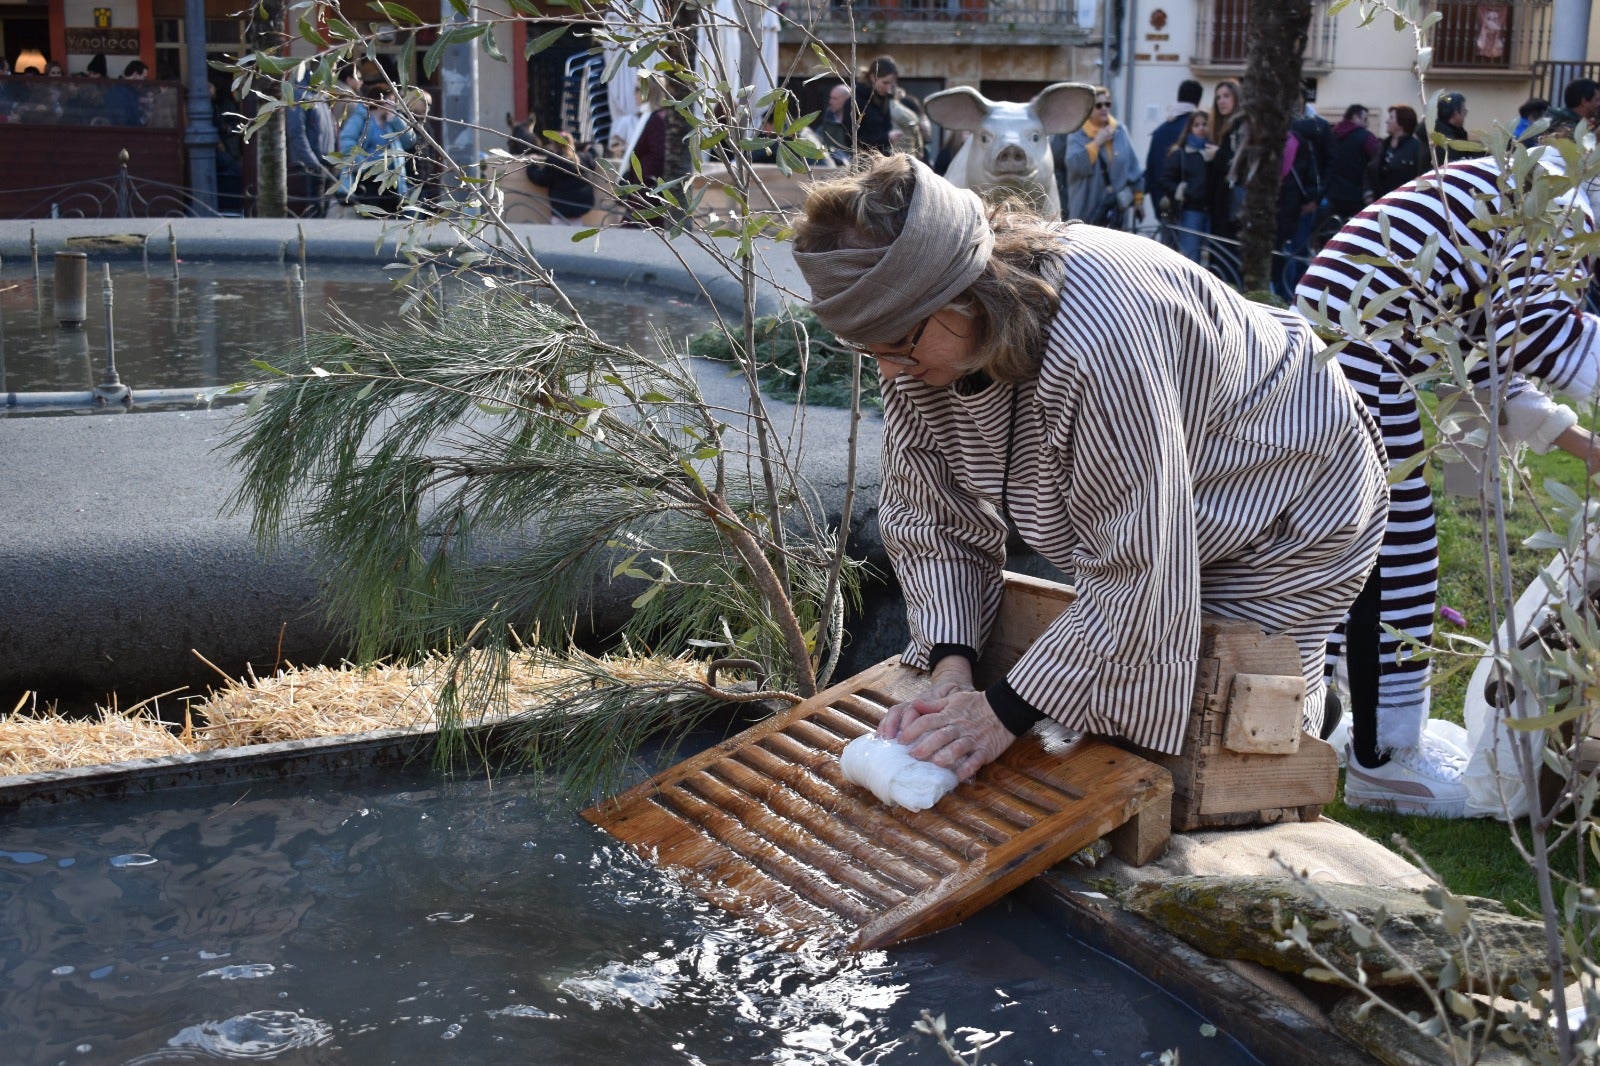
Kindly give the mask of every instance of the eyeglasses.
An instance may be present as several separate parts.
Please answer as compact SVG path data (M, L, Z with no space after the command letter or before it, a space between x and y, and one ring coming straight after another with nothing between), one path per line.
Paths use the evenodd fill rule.
M1096 101L1095 106L1094 104L1095 109L1108 109L1112 106L1110 101Z
M914 353L931 319L931 315L924 319L908 337L902 346L887 352L875 350L866 345L852 342L844 342L848 348L865 357L901 366L912 366L919 365Z

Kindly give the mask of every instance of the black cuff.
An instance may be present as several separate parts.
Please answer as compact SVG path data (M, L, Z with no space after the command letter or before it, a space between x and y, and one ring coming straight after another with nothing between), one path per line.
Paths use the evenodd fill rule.
M987 689L985 695L991 708L1002 725L1015 736L1020 736L1047 715L1033 707L1020 697L1005 679L1001 679Z
M930 650L928 659L930 671L943 659L953 655L965 658L970 664L975 666L978 658L975 648L963 644L945 643L939 643L932 646Z

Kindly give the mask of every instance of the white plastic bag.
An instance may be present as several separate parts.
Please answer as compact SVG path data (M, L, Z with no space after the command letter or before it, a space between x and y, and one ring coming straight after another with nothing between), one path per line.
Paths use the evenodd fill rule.
M1467 816L1490 816L1506 820L1527 816L1530 802L1513 748L1519 732L1506 728L1495 700L1497 676L1492 656L1485 655L1474 670L1463 705L1470 755L1463 779L1467 789ZM1560 552L1519 597L1512 615L1501 625L1501 647L1522 649L1523 654L1538 654L1541 637L1559 628L1561 603L1576 606L1600 590L1600 530L1592 530L1577 559ZM1527 732L1535 758L1541 760L1545 739L1543 731ZM1504 679L1517 690L1525 690L1527 682L1506 670ZM1544 695L1528 692L1528 704L1544 711Z

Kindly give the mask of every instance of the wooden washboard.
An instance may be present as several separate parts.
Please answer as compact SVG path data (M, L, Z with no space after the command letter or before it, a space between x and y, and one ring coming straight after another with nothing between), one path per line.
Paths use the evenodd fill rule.
M1116 829L1112 847L1126 860L1141 864L1166 849L1173 782L1167 770L1104 741L1035 730L1021 737L997 760L926 811L914 813L886 804L842 778L837 756L851 738L872 731L888 708L926 687L926 673L886 661L588 810L583 815L663 867L676 868L694 891L787 941L832 937L855 949L875 948L948 927ZM979 671L980 678L1002 674L1071 598L1070 588L1008 575L1005 602Z

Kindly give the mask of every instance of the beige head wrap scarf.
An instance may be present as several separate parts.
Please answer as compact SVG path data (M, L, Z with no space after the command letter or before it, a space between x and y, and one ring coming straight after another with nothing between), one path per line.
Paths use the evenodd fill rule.
M795 260L812 291L811 308L825 326L842 338L859 343L887 344L902 340L921 322L967 288L985 269L995 240L981 200L971 191L958 189L914 158L915 183L902 233L888 246L873 248L843 248L827 252L795 252Z

